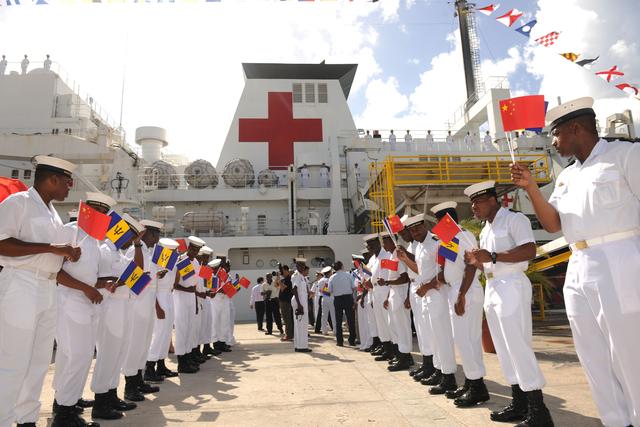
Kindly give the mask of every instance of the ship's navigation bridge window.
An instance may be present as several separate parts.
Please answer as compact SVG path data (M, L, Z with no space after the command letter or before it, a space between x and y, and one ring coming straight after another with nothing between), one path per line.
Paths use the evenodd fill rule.
M328 103L328 87L326 83L292 83L293 103L311 103L309 104L318 103ZM315 96L317 91L317 97Z
M305 83L305 102L308 103L315 103L315 85L312 83Z
M24 180L30 180L31 178L32 171L30 170L24 170L23 172L23 176Z
M321 103L328 103L328 95L327 84L325 83L319 83L318 86L318 102Z
M19 179L19 170L17 169L13 169L11 172L11 178L14 179Z
M296 103L302 103L303 99L302 88L302 84L300 83L293 83L292 91L293 93L293 102Z

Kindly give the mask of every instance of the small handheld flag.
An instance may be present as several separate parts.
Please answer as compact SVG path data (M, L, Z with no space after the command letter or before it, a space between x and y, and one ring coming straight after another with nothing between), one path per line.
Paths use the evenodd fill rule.
M246 289L250 284L250 280L245 277L244 276L239 279L239 283L242 287Z
M404 225L398 215L388 216L387 220L389 227L389 228L393 234L395 234L404 229Z
M325 283L322 288L321 291L322 295L325 296L330 296L330 291L328 285L328 283Z
M214 276L213 276L209 279L205 279L205 287L209 289L217 289L218 287L218 278Z
M130 228L128 224L115 212L111 212L108 216L110 215L111 219L108 229L106 233L106 238L108 239L119 249L132 238L134 237L134 232Z
M222 283L226 282L228 278L228 273L223 268L219 268L217 274L217 276Z
M208 266L204 265L200 267L199 273L199 277L203 278L206 280L210 280L213 275L213 269Z
M240 281L239 275L237 274L236 273L235 278L232 283L233 287L237 290L239 290L241 286L240 285L239 281Z
M457 223L456 223L447 212L437 225L433 227L432 232L437 235L439 239L446 243L452 242L452 240L461 230Z
M143 291L150 281L151 277L147 274L143 274L145 272L132 261L125 270L122 274L119 279L122 282L134 293L138 295Z
M23 191L27 191L28 187L23 183L17 179L6 178L4 177L0 177L0 203L5 199L12 194Z
M111 217L98 211L81 201L79 205L77 224L80 229L81 229L90 236L97 240L103 240L111 221Z
M231 282L227 282L221 289L227 296L227 297L231 298L237 293L237 289L233 286Z
M398 271L399 261L390 259L383 259L380 264L383 269L389 269L387 270Z
M177 241L179 245L177 250L179 251L177 252L183 253L187 251L188 247L186 243L185 239L174 239Z
M371 277L372 275L371 271L367 269L367 268L362 262L358 260L354 260L354 264L357 269L365 275Z
M168 270L173 270L178 258L178 253L176 251L156 244L152 258L152 262L160 267L165 268Z
M457 258L459 249L459 240L455 237L448 243L444 243L446 242L441 241L438 250L438 255L443 257L453 262L455 262Z
M196 274L195 273L194 268L189 258L185 258L185 259L179 262L178 262L177 266L179 274L182 279L185 280L191 277Z
M545 126L545 103L543 95L532 95L502 100L499 103L504 132L506 132L528 128L537 128Z

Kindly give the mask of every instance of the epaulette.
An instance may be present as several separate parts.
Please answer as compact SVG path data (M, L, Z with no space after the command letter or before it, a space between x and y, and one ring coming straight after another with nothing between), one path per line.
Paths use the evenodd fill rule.
M433 235L432 234L432 239L437 242L438 240L439 242L439 238L437 236Z
M516 213L520 213L522 212L514 209L509 209L509 211Z

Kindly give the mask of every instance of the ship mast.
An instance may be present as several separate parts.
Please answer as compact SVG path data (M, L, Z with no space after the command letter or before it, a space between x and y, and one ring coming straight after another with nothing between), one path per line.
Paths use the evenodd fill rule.
M467 94L467 101L464 108L467 110L478 100L480 94L484 89L484 84L482 79L479 48L479 40L477 32L474 8L476 4L470 3L466 0L455 0L456 15L459 20L465 79Z

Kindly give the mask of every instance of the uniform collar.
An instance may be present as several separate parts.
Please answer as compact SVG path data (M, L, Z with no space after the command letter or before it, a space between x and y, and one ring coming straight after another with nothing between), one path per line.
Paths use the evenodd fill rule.
M41 204L46 207L49 211L53 211L53 206L51 202L50 201L48 205L44 203L44 201L37 190L32 186L27 190L32 198L37 201L36 202Z
M587 158L584 163L580 163L580 161L576 159L576 165L581 166L589 162L605 151L607 147L607 143L605 139L600 139L593 148L591 152Z

